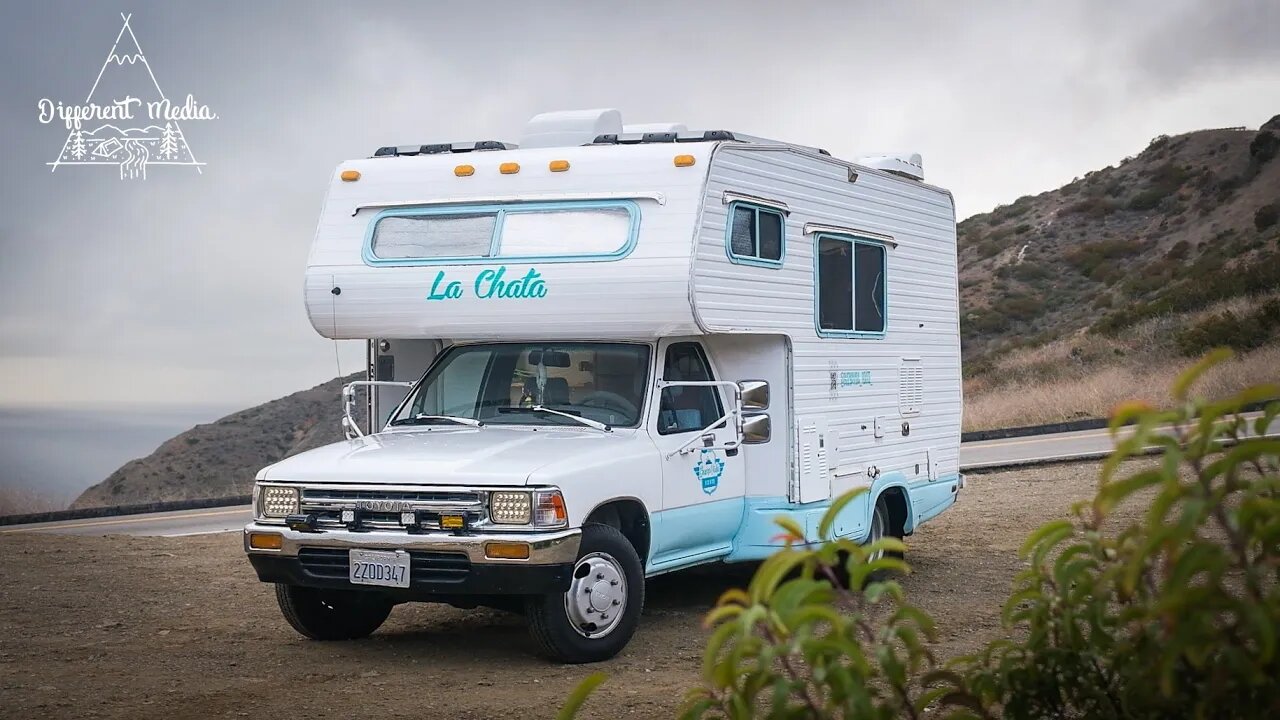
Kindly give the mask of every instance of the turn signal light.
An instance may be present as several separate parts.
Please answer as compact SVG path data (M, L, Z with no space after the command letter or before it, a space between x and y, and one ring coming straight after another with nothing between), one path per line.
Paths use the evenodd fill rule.
M475 171L474 167L471 165L464 164L456 166L454 170L455 176L461 177L472 176Z
M249 540L250 547L253 549L270 550L278 550L282 548L283 544L283 539L282 535L274 533L251 533Z
M568 170L570 166L569 160L554 160L549 163L549 170L552 172L563 172Z
M340 175L341 180L345 182L353 182L359 180L361 177L361 173L356 170L343 170Z
M684 167L693 166L695 163L695 158L693 155L685 154L674 156L674 165L677 167Z
M499 170L501 174L515 174L519 172L520 168L519 164L514 162L507 162L499 165Z
M493 559L519 559L521 560L530 558L530 546L526 543L502 542L490 542L485 544L485 557Z

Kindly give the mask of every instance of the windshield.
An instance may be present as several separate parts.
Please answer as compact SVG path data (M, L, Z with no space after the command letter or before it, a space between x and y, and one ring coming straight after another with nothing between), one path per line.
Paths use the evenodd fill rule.
M650 350L646 345L612 343L548 343L465 344L453 347L432 367L423 381L391 421L390 425L449 424L449 417L476 420L488 425L510 424L582 427L575 419L536 410L540 406L615 427L638 426L648 377Z

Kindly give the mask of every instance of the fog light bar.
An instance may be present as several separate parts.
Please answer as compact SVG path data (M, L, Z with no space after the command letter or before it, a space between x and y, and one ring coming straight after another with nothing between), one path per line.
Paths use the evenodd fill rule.
M294 514L288 515L285 519L286 525L292 530L303 532L312 532L316 531L317 521L317 516L313 513L309 514Z
M530 547L528 543L506 542L490 542L485 544L485 557L492 559L518 559L523 560L530 558Z
M439 522L441 529L454 530L461 530L466 528L466 519L464 515L452 514L441 514Z
M249 542L251 549L274 550L278 550L282 548L283 544L283 537L277 533L256 533L250 533Z
M360 529L361 513L358 509L347 508L340 510L339 516L340 522L346 526L348 530L353 531Z

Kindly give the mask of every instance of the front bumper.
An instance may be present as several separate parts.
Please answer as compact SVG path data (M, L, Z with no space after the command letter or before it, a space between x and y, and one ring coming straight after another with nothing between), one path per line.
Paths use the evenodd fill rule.
M573 529L542 533L496 533L463 535L447 533L408 534L403 532L327 530L319 532L301 532L277 525L251 523L244 528L244 548L261 581L320 588L379 591L404 599L438 599L442 596L471 595L524 595L567 591L579 549L581 530ZM411 555L410 588L399 589L354 585L349 582L345 554L352 549L405 550ZM485 556L486 542L524 542L530 546L529 559L496 559ZM273 551L250 547L250 533L268 533L281 535L281 548Z

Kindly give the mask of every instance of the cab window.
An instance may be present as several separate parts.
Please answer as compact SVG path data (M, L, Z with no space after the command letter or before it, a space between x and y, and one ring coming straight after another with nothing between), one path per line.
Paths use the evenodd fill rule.
M664 435L702 430L723 416L723 409L716 387L686 387L663 388L659 404L658 433ZM714 381L708 361L699 344L695 342L682 342L668 346L664 362L663 381Z

